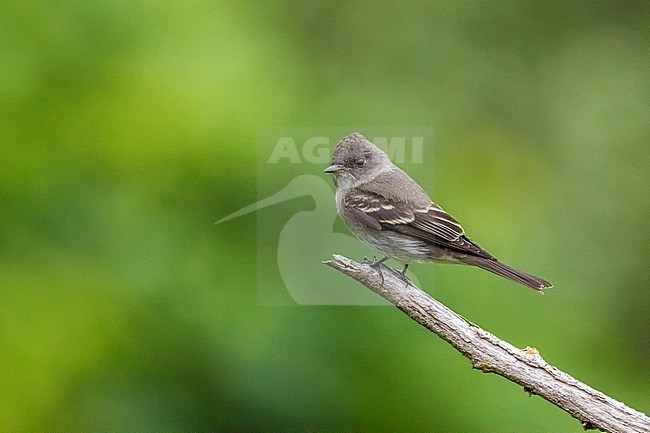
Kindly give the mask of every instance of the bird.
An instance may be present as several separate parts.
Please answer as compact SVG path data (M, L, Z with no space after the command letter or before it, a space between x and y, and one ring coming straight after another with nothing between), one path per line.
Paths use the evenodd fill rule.
M384 255L383 259L373 261L372 265L379 265L390 258L403 262L405 267L400 274L405 278L410 262L433 262L461 264L475 266L543 293L544 289L552 287L551 283L541 278L510 267L501 262L467 236L461 224L434 202L418 183L402 170L393 164L387 154L359 133L352 133L339 141L332 155L332 164L323 171L332 175L336 189L335 197L337 212L352 234L368 246Z

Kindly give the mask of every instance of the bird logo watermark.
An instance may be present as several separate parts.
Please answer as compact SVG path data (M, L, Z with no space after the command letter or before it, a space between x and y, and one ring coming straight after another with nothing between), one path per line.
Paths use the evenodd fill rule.
M431 163L434 136L432 127L277 127L260 129L258 136L257 181L258 201L221 218L216 224L232 224L233 231L238 222L231 221L253 212L257 213L257 298L261 305L387 305L386 301L366 289L322 265L322 261L331 257L332 253L342 253L359 259L376 254L354 239L338 218L334 198L334 187L330 176L322 172L330 164L333 150L339 140L351 132L361 130L368 136L397 163L403 165L423 164L427 158L427 164Z

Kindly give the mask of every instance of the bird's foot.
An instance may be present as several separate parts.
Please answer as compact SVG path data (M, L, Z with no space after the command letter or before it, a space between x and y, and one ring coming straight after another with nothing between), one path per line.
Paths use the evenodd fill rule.
M373 267L377 267L389 259L389 258L385 256L381 259L377 260L376 255L375 257L374 255L372 260L368 259L368 257L364 256L362 263L363 264L369 265Z
M372 261L365 257L364 258L362 262L364 264L368 265L374 269L378 271L382 279L381 285L382 284L383 286L384 281L383 272L382 274L381 268L382 264L389 259L389 258L385 256L381 259L377 260L376 256L373 256L373 260Z
M375 267L380 267L383 263L389 259L387 256L385 256L381 259L377 260L376 257L373 257L373 261L370 263L370 266Z
M408 276L406 274L409 264L405 264L403 270L399 271L396 269L392 269L393 272L408 285L412 285L412 283Z

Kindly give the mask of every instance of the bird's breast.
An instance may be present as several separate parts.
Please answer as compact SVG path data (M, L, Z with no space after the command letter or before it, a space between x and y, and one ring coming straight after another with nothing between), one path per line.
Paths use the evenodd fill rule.
M344 193L342 193L340 188L337 188L335 196L335 200L337 211L339 215L342 215L342 210L344 197Z

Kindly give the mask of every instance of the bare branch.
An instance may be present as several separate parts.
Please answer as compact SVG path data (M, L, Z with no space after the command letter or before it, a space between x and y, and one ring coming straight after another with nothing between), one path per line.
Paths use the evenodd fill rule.
M487 373L495 373L520 385L529 393L538 395L567 412L582 423L585 429L598 429L609 432L650 432L650 418L592 388L545 362L535 348L519 349L487 332L446 307L415 286L405 283L394 270L381 265L381 272L367 264L361 264L339 255L334 255L334 259L324 263L355 279L396 306L411 318L449 343L472 362L473 367Z

